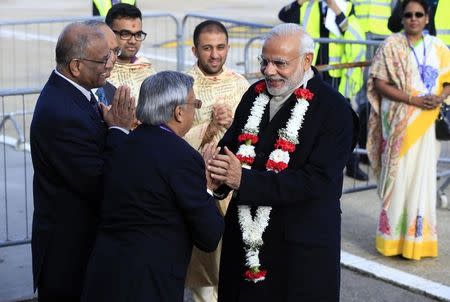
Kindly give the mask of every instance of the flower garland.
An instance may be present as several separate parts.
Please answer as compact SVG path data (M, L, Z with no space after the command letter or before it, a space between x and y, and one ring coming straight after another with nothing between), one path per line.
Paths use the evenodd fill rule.
M270 206L258 206L253 219L250 210L250 206L238 206L238 217L244 244L244 249L246 253L246 265L248 268L244 274L244 279L255 283L265 279L267 271L262 269L259 260L259 251L263 244L262 236L269 222L271 209ZM274 145L274 150L270 153L268 161L266 163L266 169L277 173L287 168L290 158L289 153L295 152L295 147L299 142L298 137L298 133L303 123L304 117L308 109L309 103L315 95L307 89L299 88L293 91L298 101L291 112L291 116L288 121L285 128L279 130L277 139ZM266 89L266 85L263 80L254 87L255 91L258 95L250 111L250 115L238 140L241 144L236 155L244 168L250 169L255 159L255 146L259 139L259 127L265 109L270 100L267 94L264 93Z

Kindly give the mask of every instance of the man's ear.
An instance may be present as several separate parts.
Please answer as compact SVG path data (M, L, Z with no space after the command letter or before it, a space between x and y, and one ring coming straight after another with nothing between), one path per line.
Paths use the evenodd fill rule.
M184 112L182 106L176 106L174 110L174 120L179 123L183 122L183 117L184 119L183 114Z
M75 77L79 77L80 73L80 61L78 60L73 60L75 59L71 60L68 66L69 72Z
M306 53L304 57L304 71L308 70L312 64L313 59L314 55L313 53Z
M192 46L192 52L194 56L198 59L198 55L197 48L194 46Z

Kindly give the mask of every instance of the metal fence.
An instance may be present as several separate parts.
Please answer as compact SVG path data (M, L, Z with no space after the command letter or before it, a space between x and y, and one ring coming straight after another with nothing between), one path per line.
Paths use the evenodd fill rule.
M55 46L59 35L64 27L71 22L102 18L85 17L87 18L67 18L32 20L26 21L0 22L0 63L2 67L0 71L0 85L1 89L24 87L42 87L55 65ZM176 69L179 61L177 51L180 29L179 22L173 15L164 13L143 14L143 30L148 33L148 37L142 44L141 53L152 61L156 70Z
M31 236L31 224L33 207L32 188L32 177L33 173L30 153L29 140L29 128L36 99L40 89L33 89L19 90L6 90L0 92L0 119L1 117L0 139L0 247L28 243Z

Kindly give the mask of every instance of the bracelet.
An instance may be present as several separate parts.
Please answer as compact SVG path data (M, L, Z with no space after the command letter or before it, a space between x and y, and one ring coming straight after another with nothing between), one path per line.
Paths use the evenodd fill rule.
M408 96L407 104L411 104L412 96L410 93Z

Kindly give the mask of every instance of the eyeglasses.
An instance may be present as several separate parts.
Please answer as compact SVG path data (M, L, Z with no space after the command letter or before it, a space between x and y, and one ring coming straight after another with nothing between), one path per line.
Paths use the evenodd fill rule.
M122 40L129 40L133 37L138 41L142 41L146 39L147 33L140 31L133 33L127 30L123 30L117 31L118 30L113 30L114 33L118 35L119 35Z
M106 69L106 66L108 62L109 62L112 56L110 55L108 55L106 59L102 61L100 60L96 60L85 58L78 58L78 60L82 60L91 62L101 64L103 64Z
M276 68L280 69L284 69L289 65L289 61L290 62L297 59L301 57L303 55L300 55L296 57L289 60L277 59L272 60L268 59L261 55L260 54L257 58L259 62L261 67L267 67L271 62Z
M422 12L407 12L403 14L403 17L407 19L411 19L414 15L417 19L424 17L425 14Z
M196 99L191 103L189 103L189 102L184 105L191 105L196 109L200 109L202 106L202 101L198 99Z

